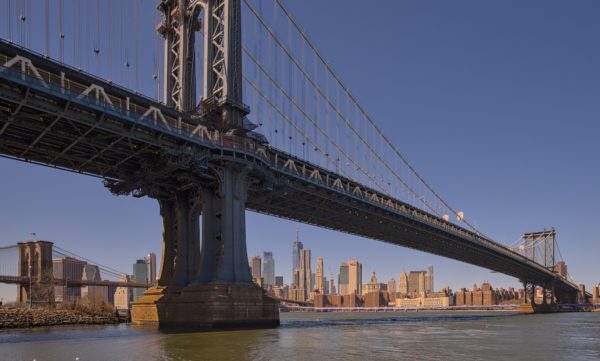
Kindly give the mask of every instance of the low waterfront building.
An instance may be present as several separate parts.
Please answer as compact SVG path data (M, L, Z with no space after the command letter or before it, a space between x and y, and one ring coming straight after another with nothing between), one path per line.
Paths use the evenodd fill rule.
M260 256L254 256L251 260L251 272L253 280L256 284L261 284L262 286L262 281L263 280L259 281L262 277L262 270L261 266L262 261Z
M478 306L484 306L504 304L511 304L520 303L520 301L523 297L523 292L517 291L513 288L505 289L495 289L487 282L482 284L481 288L478 288L476 284L473 287L471 291L464 288L454 293L455 304L458 306L469 306L473 305Z
M424 297L410 298L405 298L395 299L395 307L443 307L454 306L453 296L445 296L447 297L442 297L428 298Z

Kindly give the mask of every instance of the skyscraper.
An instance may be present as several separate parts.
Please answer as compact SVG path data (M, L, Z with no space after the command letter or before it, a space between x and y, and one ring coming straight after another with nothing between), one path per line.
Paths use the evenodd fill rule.
M398 290L401 295L407 295L408 293L409 286L408 283L408 278L406 272L402 271L399 278L399 290Z
M324 265L322 256L317 258L316 273L315 280L315 284L314 288L319 291L320 294L325 294L324 280L323 273L323 269Z
M430 293L434 292L433 277L433 267L432 265L428 265L427 269L428 269L426 274L425 277L425 291L429 293Z
M361 295L362 293L362 265L357 259L352 259L347 262L348 264L348 272L349 280L348 294L352 294Z
M311 251L306 249L302 249L300 253L300 260L299 283L299 289L303 290L304 294L304 299L306 300L312 289L311 280Z
M297 232L297 237L293 244L292 253L292 261L293 265L292 270L292 274L293 276L295 272L300 269L301 256L300 254L303 249L303 244L299 240L299 235ZM293 282L292 285L294 285L298 286L298 283Z
M283 276L276 276L275 279L275 286L283 287L284 283L284 281Z
M335 279L333 274L332 273L329 281L330 283L329 290L328 294L335 295L337 294L337 291L335 285Z
M272 252L263 252L263 281L265 286L275 286L275 263Z
M397 289L396 288L396 282L394 278L391 278L388 282L387 287L387 291L392 294L395 294Z
M347 262L343 262L340 264L340 268L338 278L338 291L340 295L346 295L350 293L348 293L349 285L349 268Z
M426 271L410 271L408 278L408 293L414 296L420 296L425 290L425 279Z
M145 258L145 260L148 266L149 283L154 285L157 283L156 262L156 254L154 253L149 253Z
M258 284L261 284L262 273L261 272L261 257L259 256L254 256L252 259L251 265L252 275L253 280Z
M353 294L360 295L362 292L362 265L357 259L351 259L347 261L340 264L340 272L338 282L338 290L340 295L349 295Z
M149 277L148 266L144 259L138 259L133 266L133 278L136 283L148 283ZM145 290L146 289L136 288L133 291L133 299L135 300L143 295Z

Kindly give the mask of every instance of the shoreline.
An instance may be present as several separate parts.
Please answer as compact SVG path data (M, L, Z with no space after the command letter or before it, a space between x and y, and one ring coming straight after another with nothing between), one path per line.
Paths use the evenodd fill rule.
M518 312L519 305L503 305L505 306L461 307L428 308L416 307L405 308L387 307L315 307L293 306L284 306L280 307L280 312L287 313L300 313L304 312L327 313L412 313L435 312Z
M113 315L100 315L87 312L72 310L61 310L36 308L32 309L22 308L14 308L0 307L0 329L25 329L29 328L53 326L74 325L98 325L119 324L118 318Z

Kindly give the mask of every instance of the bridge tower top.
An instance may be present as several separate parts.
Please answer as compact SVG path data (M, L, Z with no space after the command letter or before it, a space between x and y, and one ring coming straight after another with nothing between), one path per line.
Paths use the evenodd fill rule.
M245 117L249 112L249 108L243 103L242 86L241 6L241 5L241 0L162 0L157 8L162 14L163 20L156 29L165 39L165 75L164 98L167 105L172 106L181 111L190 112L197 110L196 98L195 35L203 26L204 46L203 70L204 74L203 95L200 107L199 117L210 125L222 131L232 130L244 133L255 128ZM203 21L199 20L202 13Z

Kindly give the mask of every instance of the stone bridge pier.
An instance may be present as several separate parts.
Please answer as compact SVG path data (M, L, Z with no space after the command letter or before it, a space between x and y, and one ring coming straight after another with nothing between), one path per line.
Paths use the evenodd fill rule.
M27 242L20 242L17 244L18 248L18 276L30 278L30 282L25 284L19 284L17 287L17 303L24 305L28 303L35 305L41 304L50 305L54 305L53 270L53 263L52 259L53 243L48 241L31 241Z
M528 281L524 281L523 284L525 291L525 295L524 302L519 306L519 311L525 313L544 313L559 312L559 304L585 304L585 289L581 289L577 292L569 292L555 289L554 283L550 282L539 285L534 282ZM541 297L536 297L536 290L541 287Z
M558 312L557 298L553 283L542 283L541 285L530 281L523 281L523 286L525 291L524 302L519 307L519 312L526 313L547 313ZM541 288L541 296L538 298L538 288Z
M273 327L279 325L279 304L252 282L248 261L246 246L245 206L248 187L248 170L241 165L233 163L225 165L216 170L216 181L192 185L157 197L163 222L163 252L157 286L146 291L144 295L134 302L132 308L132 322L138 324L154 325L159 327L180 326L204 328L225 327ZM200 231L199 217L203 217Z

